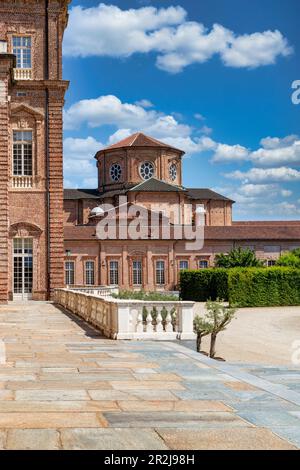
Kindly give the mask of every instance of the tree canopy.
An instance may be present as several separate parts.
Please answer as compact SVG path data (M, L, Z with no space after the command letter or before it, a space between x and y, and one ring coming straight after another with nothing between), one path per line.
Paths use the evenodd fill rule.
M262 261L256 258L255 252L250 249L244 249L240 247L231 250L230 253L226 254L222 253L217 255L215 261L216 267L223 268L246 267L259 267L263 266Z

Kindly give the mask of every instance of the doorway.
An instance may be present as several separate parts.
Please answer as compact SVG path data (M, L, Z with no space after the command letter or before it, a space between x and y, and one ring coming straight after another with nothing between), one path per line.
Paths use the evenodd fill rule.
M13 276L13 294L14 300L28 300L32 299L33 275L33 238L15 238L13 241L13 267L14 271Z

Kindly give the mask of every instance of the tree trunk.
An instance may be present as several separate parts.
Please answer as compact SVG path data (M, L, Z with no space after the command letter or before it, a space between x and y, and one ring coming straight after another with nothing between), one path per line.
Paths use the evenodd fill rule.
M210 352L210 358L214 358L216 353L216 352L215 348L217 335L215 334L211 334Z
M201 350L202 335L199 331L197 334L197 352L200 352Z

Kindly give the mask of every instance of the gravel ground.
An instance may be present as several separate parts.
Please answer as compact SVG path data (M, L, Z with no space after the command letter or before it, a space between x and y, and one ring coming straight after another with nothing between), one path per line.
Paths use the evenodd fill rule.
M298 359L300 362L300 307L277 307L275 308L246 308L238 310L236 317L229 326L227 330L219 334L217 341L217 356L224 358L226 361L271 364L280 364L293 365L292 360L292 356L295 351L295 347L294 342L298 341ZM196 313L203 313L205 304L197 303L195 309ZM203 339L203 350L208 352L209 344L208 337Z

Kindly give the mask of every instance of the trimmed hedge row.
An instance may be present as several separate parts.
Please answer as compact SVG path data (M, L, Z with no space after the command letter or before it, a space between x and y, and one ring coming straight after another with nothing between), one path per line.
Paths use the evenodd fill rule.
M228 278L229 270L222 268L214 268L216 269L186 270L180 272L180 288L182 300L191 300L199 302L205 302L209 299L213 300L220 299L228 300Z
M279 306L300 305L300 269L284 267L275 267L271 268L244 268L222 269L212 269L196 271L182 271L180 284L181 288L181 298L184 300L190 300L204 302L209 299L214 300L218 298L227 301L232 305L240 307Z
M274 267L272 268L231 269L229 275L228 282L229 300L231 305L236 305L240 307L278 306L289 306L300 305L300 269L281 267Z

